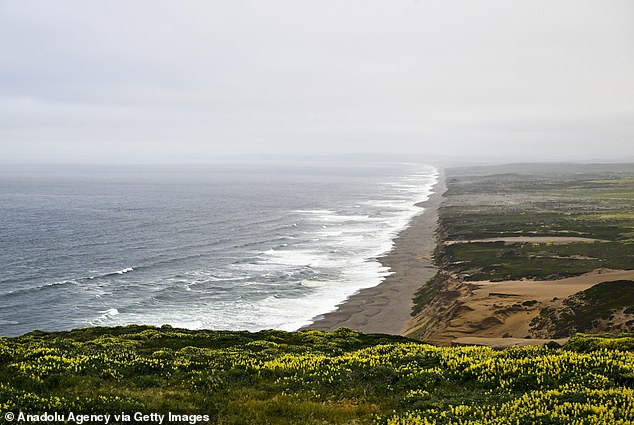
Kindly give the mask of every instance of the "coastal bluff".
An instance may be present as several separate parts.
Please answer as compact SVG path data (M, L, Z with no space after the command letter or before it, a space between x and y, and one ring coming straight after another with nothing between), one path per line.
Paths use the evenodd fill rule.
M578 332L601 333L631 332L634 328L634 216L634 164L518 164L499 166L451 168L446 170L447 189L438 213L437 242L434 258L439 271L419 289L415 297L414 315L408 322L404 335L443 345L474 343L495 346L518 345L518 340L539 345L554 338L562 341Z

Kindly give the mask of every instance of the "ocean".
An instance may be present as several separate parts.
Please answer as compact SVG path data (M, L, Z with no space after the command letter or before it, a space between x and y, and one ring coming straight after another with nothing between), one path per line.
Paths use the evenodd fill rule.
M311 323L314 317L329 311L358 290L379 284L390 272L376 259L390 250L395 237L417 213L425 213L416 204L427 199L437 179L437 170L430 165L405 163L375 163L297 162L287 163L139 166L116 165L56 166L4 166L0 171L0 335L15 336L34 330L61 330L89 326L109 326L135 323L209 329L255 330L268 329L294 330Z

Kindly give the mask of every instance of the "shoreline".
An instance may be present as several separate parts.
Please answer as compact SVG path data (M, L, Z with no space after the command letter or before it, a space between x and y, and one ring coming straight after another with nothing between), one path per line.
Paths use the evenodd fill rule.
M325 331L329 331L344 327L367 333L379 333L401 335L408 328L407 324L410 319L413 306L412 299L415 293L425 282L436 274L438 268L433 265L432 255L436 245L435 231L437 227L438 209L446 189L444 171L438 167L438 181L432 188L432 193L427 200L415 204L425 209L413 217L407 227L398 234L391 251L376 259L384 266L389 268L392 273L376 286L360 290L338 305L335 310L316 317L311 324L302 328Z

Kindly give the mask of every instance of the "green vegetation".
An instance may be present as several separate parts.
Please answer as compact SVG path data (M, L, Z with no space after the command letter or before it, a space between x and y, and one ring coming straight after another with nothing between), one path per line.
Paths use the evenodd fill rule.
M546 330L555 337L564 337L579 332L593 332L598 326L613 331L618 331L634 327L634 281L623 280L600 283L586 290L565 299L562 304L561 308L544 308L531 324L533 330L540 331Z
M435 253L436 262L443 274L433 278L428 288L422 287L415 299L413 314L417 313L438 294L440 286L438 280L450 275L465 281L491 280L554 279L579 275L599 268L634 269L634 165L590 165L578 166L563 164L552 165L520 164L506 166L457 168L447 170L447 188L445 200L439 210L439 244ZM587 242L570 240L566 243L495 241L480 241L484 239L507 239L517 237L589 238Z
M91 328L62 333L31 333L19 338L0 338L0 419L6 411L38 413L46 411L100 413L128 412L201 414L210 415L212 423L231 424L372 424L447 424L470 423L495 424L570 424L573 417L578 424L632 423L634 416L634 334L628 334L615 338L577 336L565 347L556 349L529 347L497 351L482 347L436 347L398 337L366 335L345 329L330 333L311 331L288 333L279 331L245 332L192 331L162 327L129 326L113 328Z
M459 295L457 292L448 290L446 283L451 277L446 274L439 272L426 283L417 290L413 299L414 307L412 315L418 314L422 309L422 307L430 303L435 298L443 294L445 300L448 300Z
M526 209L520 209L516 207L502 206L473 207L467 206L462 207L450 206L441 208L441 221L445 230L446 240L462 240L525 236L569 236L591 238L602 240L616 240L623 239L632 240L626 234L625 229L631 229L634 219L629 220L626 214L622 220L609 220L610 214L621 214L619 213L595 213L589 214L587 210L592 208L592 202L582 205L579 214L573 215L570 211L565 215L557 210L567 207L575 211L580 205L568 205L557 202L532 205Z
M525 236L575 236L614 241L633 241L634 226L634 168L631 164L594 166L526 165L516 166L457 168L447 170L447 201L440 210L442 234L444 240L471 240L502 237Z
M573 276L589 272L598 268L627 269L634 267L634 242L596 242L592 243L578 242L557 245L544 243L473 242L448 245L440 251L437 258L447 268L461 275L468 281L487 280L497 281L502 280L518 280L523 278L538 279L549 279Z

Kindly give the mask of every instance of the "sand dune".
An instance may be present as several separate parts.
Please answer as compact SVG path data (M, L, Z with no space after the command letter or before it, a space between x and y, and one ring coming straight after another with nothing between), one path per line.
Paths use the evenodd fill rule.
M443 325L434 327L426 338L429 342L446 345L454 343L464 343L466 337L490 338L490 345L499 345L498 338L529 338L530 321L545 307L558 307L564 298L589 288L601 282L617 280L634 280L634 270L615 270L599 269L579 276L555 280L527 280L494 282L486 281L470 282L463 285L460 296L454 300L453 315ZM421 314L437 314L432 307ZM537 339L532 343L539 343Z

